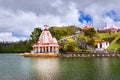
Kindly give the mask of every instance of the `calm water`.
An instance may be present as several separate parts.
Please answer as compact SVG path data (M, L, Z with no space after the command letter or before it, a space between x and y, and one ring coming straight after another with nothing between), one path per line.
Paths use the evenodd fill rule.
M120 80L120 58L26 58L19 56L18 56L15 54L0 54L0 80Z

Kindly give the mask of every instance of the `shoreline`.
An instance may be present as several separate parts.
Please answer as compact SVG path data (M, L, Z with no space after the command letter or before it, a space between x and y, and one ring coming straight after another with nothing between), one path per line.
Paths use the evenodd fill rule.
M18 54L18 56L31 57L60 57L62 55L58 53L21 53L23 54Z
M62 57L101 57L99 58L104 57L120 57L120 53L93 53L81 52L82 53L78 52L67 52L66 54L62 54Z
M89 57L94 58L100 58L104 57L102 58L107 57L111 57L120 58L120 53L95 53L81 52L67 52L64 54L56 53L58 54L51 53L47 54L49 53L41 53L37 54L29 53L0 53L3 54L17 54L17 56L30 57L67 57L67 58L71 57L75 57L78 58L76 57L80 58L78 57L83 58L81 57L86 58L88 57L89 59Z

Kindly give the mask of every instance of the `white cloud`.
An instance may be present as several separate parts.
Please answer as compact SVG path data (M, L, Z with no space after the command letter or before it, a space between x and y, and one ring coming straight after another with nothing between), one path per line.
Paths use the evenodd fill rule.
M82 11L91 16L93 20L93 25L97 28L105 27L104 26L106 21L108 25L109 25L113 24L119 27L120 27L120 21L116 22L111 18L107 16L104 16L105 11L114 10L118 13L117 17L119 17L120 8L119 3L120 5L120 1L118 0L96 0L74 0L50 0L52 1L44 0L35 0L37 1L32 0L28 2L28 0L25 0L23 5L23 0L13 0L13 2L12 2L8 0L1 0L0 3L0 32L3 33L4 33L8 32L9 34L13 32L20 35L29 36L35 27L39 27L43 28L43 25L53 26L57 26L72 25L82 26L83 24L78 21L80 15L79 11ZM10 35L13 37L14 37L15 41L20 40L20 39L21 38ZM0 39L5 40L5 39L0 38Z
M62 10L62 8L58 9L63 12L60 14L62 15L46 14L43 15L39 14L37 16L35 12L29 12L19 11L15 12L11 10L7 9L6 10L4 9L0 9L0 11L3 13L0 13L0 28L1 28L0 32L4 32L6 31L10 32L14 32L18 34L25 35L29 36L31 32L32 32L35 27L39 27L43 28L43 24L44 26L45 24L51 26L58 26L69 25L74 24L78 25L79 23L78 19L79 15L79 11L76 7L74 3L73 5L72 3L68 5L67 12L66 10ZM58 7L55 7L56 11Z
M14 42L22 40L26 40L27 38L26 37L22 37L18 38L19 37L13 36L14 35L10 32L2 32L4 33L0 33L0 42L4 41L7 42L5 41L10 42Z
M86 12L86 13L91 15L93 20L93 24L95 28L101 28L105 27L105 23L107 23L108 26L114 25L119 27L120 29L120 25L118 24L120 21L116 22L115 20L114 22L114 19L109 17L106 15L105 14L106 12L111 10L118 11L119 13L120 10L117 8L120 8L120 7L115 4L114 2L112 3L108 2L108 3L105 1L107 4L107 5L103 3L99 2L101 3L94 3L90 5L88 5L88 6L84 8L84 12ZM112 16L115 18L116 15L118 15L118 12L117 14ZM117 16L116 18L118 18Z

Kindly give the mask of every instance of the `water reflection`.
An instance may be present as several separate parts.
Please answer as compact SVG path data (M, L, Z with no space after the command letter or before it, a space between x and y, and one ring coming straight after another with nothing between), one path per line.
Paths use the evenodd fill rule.
M108 58L104 58L102 62L102 68L105 74L108 74L110 70L109 69L110 65L109 67L109 59Z
M98 79L103 80L103 79L108 80L112 79L111 78L111 74L112 75L110 66L111 60L110 58L101 58L103 59L99 58L98 57L97 62L94 63L96 63L97 71L97 75Z
M59 69L59 65L58 58L39 58L35 59L35 57L32 62L34 64L32 66L34 70L38 73L38 74L37 78L38 76L40 80L57 80Z
M19 56L7 54L3 55L1 53L0 58L0 80L120 80L120 58L26 58Z

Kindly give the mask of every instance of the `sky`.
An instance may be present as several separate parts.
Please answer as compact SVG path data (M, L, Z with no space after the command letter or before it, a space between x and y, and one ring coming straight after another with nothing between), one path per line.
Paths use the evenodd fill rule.
M0 0L0 41L6 41L11 42L11 41L15 42L16 41L25 40L30 38L29 36L34 29L34 28L39 27L43 29L44 27L44 25L53 26L60 26L73 25L81 27L87 24L92 25L96 28L94 29L102 29L107 23L107 26L111 26L113 25L119 28L120 28L120 0Z

